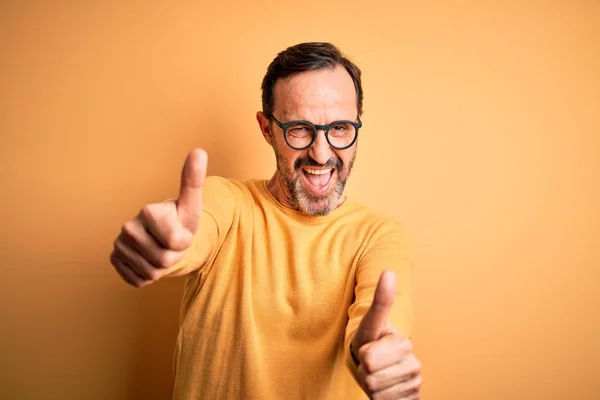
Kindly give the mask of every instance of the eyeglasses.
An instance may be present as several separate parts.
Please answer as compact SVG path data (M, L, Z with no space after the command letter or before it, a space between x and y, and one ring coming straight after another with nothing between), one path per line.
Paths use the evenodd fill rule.
M283 131L284 138L287 145L294 150L304 150L310 147L316 139L319 130L324 130L326 139L330 146L338 150L343 150L352 146L355 142L357 138L359 128L363 126L361 121L356 122L345 120L336 121L326 125L315 125L307 121L301 120L296 120L283 123L279 121L270 113L267 117L275 122Z

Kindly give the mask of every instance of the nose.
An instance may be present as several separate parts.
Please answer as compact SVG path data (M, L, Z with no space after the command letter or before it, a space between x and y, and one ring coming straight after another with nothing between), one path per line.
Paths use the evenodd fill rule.
M323 130L317 131L317 136L315 140L311 146L308 150L309 155L317 162L320 164L324 164L328 162L331 157L331 149L329 144L327 141Z

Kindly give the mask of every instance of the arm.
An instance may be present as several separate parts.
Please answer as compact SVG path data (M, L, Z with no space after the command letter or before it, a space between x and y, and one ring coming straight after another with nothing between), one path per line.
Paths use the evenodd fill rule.
M231 189L231 184L225 179L214 176L206 177L203 187L203 207L199 224L200 228L194 236L192 243L186 251L181 261L169 268L169 272L164 276L171 277L176 277L185 275L198 269L202 269L213 261L222 245L233 223L233 218L236 211L236 201Z
M417 399L420 395L420 364L412 352L412 345L408 339L412 325L411 279L412 263L409 253L409 247L401 225L394 221L388 221L370 238L365 251L359 260L356 276L355 301L349 309L349 320L346 331L347 366L359 384L370 397L376 399Z
M395 221L388 221L370 238L370 242L359 260L356 275L355 300L349 309L349 320L346 331L346 342L348 346L360 322L372 303L378 281L382 273L386 270L391 270L397 277L397 287L394 304L390 313L390 322L394 324L400 332L409 337L413 321L411 291L411 285L413 266L408 241L404 230L401 224Z
M138 215L125 223L114 243L114 249L110 258L112 264L121 277L128 283L137 287L145 286L166 276L180 276L202 267L216 251L224 239L233 218L233 195L224 180L218 178L206 179L207 156L205 151L198 149L192 151L187 157L182 171L179 197L175 200L169 200L159 203L146 205Z

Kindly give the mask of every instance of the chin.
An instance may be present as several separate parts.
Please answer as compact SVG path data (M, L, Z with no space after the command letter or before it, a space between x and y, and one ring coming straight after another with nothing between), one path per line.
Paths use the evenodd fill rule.
M305 188L296 186L295 194L293 203L296 209L304 214L311 216L323 216L328 214L336 208L340 197L338 190L333 189L327 194L315 196L314 194L310 194Z
M330 213L334 209L328 205L330 204L305 204L300 207L299 211L306 215L313 216L324 216Z

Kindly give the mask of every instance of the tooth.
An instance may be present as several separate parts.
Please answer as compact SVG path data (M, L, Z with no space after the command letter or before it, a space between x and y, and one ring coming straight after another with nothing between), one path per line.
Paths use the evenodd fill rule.
M331 172L331 169L325 170L321 170L305 169L306 172L317 175L329 173Z

